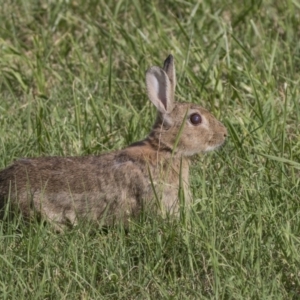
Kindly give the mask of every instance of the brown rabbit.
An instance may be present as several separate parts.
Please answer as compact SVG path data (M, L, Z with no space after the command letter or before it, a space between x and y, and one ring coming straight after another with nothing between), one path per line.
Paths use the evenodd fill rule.
M176 82L175 68L173 56L169 55L164 63L163 69L155 66L150 68L146 73L146 83L149 99L156 106L158 113L157 118L152 130L147 138L129 146L125 149L97 156L71 157L45 157L20 159L0 172L0 210L9 200L12 206L17 206L25 217L29 217L35 214L52 221L58 225L75 224L78 219L86 217L91 220L104 220L103 224L110 224L115 220L121 220L126 221L146 207L157 207L165 213L177 214L180 208L179 197L179 189L183 186L185 204L190 203L189 186L189 157L197 153L210 151L215 149L223 144L227 135L227 129L205 109L195 104L174 102Z

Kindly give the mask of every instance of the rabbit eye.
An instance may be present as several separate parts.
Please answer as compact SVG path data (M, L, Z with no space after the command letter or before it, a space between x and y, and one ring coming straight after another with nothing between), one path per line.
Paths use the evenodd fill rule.
M193 113L190 117L190 120L193 125L198 125L200 124L202 120L201 115L197 113Z

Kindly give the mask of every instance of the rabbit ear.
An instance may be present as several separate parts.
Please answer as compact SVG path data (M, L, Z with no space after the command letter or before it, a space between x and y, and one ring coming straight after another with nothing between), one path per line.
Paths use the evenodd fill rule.
M166 59L164 62L163 70L164 68L164 70L167 74L169 78L171 84L171 88L173 93L173 98L175 94L176 82L176 75L174 59L172 55L170 54Z
M173 95L171 83L168 76L164 70L158 67L154 66L149 69L146 73L146 84L147 88L148 96L151 102L155 105L159 112L164 113L170 113L173 109Z

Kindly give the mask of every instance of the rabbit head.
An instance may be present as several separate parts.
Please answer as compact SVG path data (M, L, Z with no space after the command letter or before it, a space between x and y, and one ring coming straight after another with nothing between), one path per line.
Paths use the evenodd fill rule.
M146 73L146 83L149 100L156 106L158 112L158 116L152 131L149 136L152 142L160 151L167 150L172 151L173 154L183 156L190 156L197 153L210 151L215 149L223 144L227 135L227 131L223 124L217 120L214 116L205 109L195 104L189 103L180 103L174 101L176 82L175 66L173 56L169 55L165 61L163 68L155 66L150 68Z

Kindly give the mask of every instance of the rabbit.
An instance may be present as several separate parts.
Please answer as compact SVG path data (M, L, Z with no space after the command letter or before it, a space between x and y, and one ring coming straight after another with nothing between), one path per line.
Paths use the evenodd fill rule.
M182 103L174 101L176 84L175 64L173 56L169 55L164 62L163 68L155 66L148 69L146 73L146 86L149 99L157 110L157 118L149 135L143 140L132 144L124 149L100 155L76 157L45 157L20 159L0 172L0 209L4 210L5 205L9 202L12 207L17 207L25 218L30 218L38 216L59 226L70 225L75 225L80 218L84 218L109 225L117 221L128 222L132 217L136 216L144 209L157 209L163 214L178 215L182 203L186 206L190 205L191 199L189 188L189 160L192 155L213 150L224 144L227 134L226 128L204 108L192 103Z

